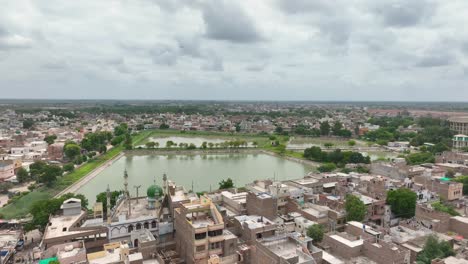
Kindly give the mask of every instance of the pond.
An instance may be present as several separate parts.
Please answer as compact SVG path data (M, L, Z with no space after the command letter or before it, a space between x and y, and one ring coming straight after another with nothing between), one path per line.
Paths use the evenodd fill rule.
M134 186L142 185L138 195L145 195L147 187L155 182L162 186L162 176L165 172L169 179L180 185L184 185L188 191L193 188L195 192L215 190L222 179L232 178L236 187L241 187L258 179L270 179L283 180L301 178L314 169L306 165L265 154L209 154L207 155L132 155L124 156L115 162L79 189L76 193L82 193L88 198L90 205L94 204L96 195L100 192L104 192L109 184L111 190L123 190L123 173L126 168L129 176L129 189L132 196L137 195Z
M216 144L220 144L229 141L233 141L237 139L233 138L227 138L225 139L221 138L217 138L191 137L187 137L171 136L169 137L151 137L147 140L152 142L159 143L159 147L166 147L166 142L171 141L178 145L180 143L193 144L197 147L201 147L202 143L204 142ZM252 147L252 142L247 142L248 146L248 147Z

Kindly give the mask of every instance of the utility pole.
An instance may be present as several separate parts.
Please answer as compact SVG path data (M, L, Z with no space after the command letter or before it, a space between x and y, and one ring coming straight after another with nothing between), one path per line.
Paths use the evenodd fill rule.
M140 185L135 185L134 187L136 190L137 204L139 203L139 198L138 200L139 194L139 188L142 186Z

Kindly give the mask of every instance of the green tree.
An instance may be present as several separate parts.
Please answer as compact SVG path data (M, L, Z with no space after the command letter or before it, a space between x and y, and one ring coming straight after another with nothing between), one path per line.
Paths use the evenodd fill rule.
M347 221L355 221L362 222L365 218L365 214L366 216L367 209L365 205L360 199L360 198L354 195L348 194L346 197L345 208L347 215Z
M334 144L329 142L325 142L327 143L324 143L324 145L326 148L330 148L334 146Z
M45 168L46 167L48 166L46 162L42 161L35 161L34 163L30 165L29 170L30 168L30 175L35 178L37 178L41 175Z
M158 127L161 129L169 129L169 125L164 123L163 123Z
M438 258L442 259L450 256L454 256L455 252L449 242L445 241L441 241L434 235L430 235L426 241L425 245L423 249L419 254L417 258L417 264L431 264L432 260Z
M468 176L462 176L452 179L452 181L458 182L463 184L463 193L464 195L468 195Z
M127 133L125 136L124 146L126 150L131 150L133 147L132 139L131 135Z
M35 124L33 120L31 119L26 119L24 120L23 121L23 128L26 129L31 129L34 125Z
M307 160L308 159L316 161L322 161L323 156L321 148L317 146L313 146L309 148L306 148L304 151L304 156Z
M46 185L50 187L56 181L57 177L62 175L63 171L61 170L63 169L56 165L47 165L43 170L39 177L39 181L46 184Z
M330 133L331 128L329 123L327 122L329 121L325 121L325 122L320 123L320 134L323 136L328 136Z
M341 129L342 131L343 126L341 122L337 121L333 124L332 131L333 135L339 136L340 134Z
M334 163L324 163L324 164L318 167L318 171L323 173L324 172L330 172L334 171L337 167Z
M44 141L48 143L48 145L50 145L54 143L55 139L57 139L57 136L54 134L50 135L45 136Z
M101 202L103 205L103 211L105 217L107 214L107 192L100 192L96 197L96 202ZM117 199L122 193L122 191L111 191L111 196L110 203L111 203L110 207L112 208L115 206Z
M405 188L400 188L400 189L388 191L386 203L391 206L391 210L397 217L406 218L410 218L414 216L416 208L417 194L409 189Z
M318 243L322 241L323 239L324 233L323 226L319 224L314 224L307 229L307 236L308 236L313 239L314 244L315 243Z
M64 165L63 166L63 170L67 172L72 172L74 169L74 164L72 163L68 163Z
M30 178L28 171L22 167L20 168L19 168L16 174L17 178L17 180L21 183L25 182L31 179Z
M64 153L66 157L70 160L72 160L77 157L77 156L81 154L81 150L80 146L75 143L69 143L71 144L66 144L64 147Z
M170 140L166 142L166 148L170 148L176 144L172 141Z
M352 147L356 145L356 141L354 140L349 140L348 142L348 146Z
M208 148L207 147L207 144L209 144L205 141L203 142L202 143L201 148L204 149Z
M413 153L406 156L406 160L409 165L417 165L425 163L433 163L435 162L435 158L433 154L429 152L423 152L419 153Z
M119 136L124 135L128 133L128 125L126 123L122 123L120 124L114 128L114 134L115 136Z
M148 142L145 144L147 148L154 148L156 146L156 142L148 141L150 142Z
M233 188L234 186L233 180L231 178L227 178L229 179L223 180L220 182L219 183L219 189L226 189Z

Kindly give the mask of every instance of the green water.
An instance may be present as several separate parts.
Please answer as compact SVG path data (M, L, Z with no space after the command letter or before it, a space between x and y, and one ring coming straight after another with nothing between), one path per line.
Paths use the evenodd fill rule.
M155 182L160 185L162 184L162 176L165 172L169 179L184 187L188 190L192 189L192 183L194 192L216 190L220 181L229 177L234 181L235 185L240 187L257 179L275 178L279 180L295 179L300 178L313 169L311 167L291 161L265 154L215 154L211 155L160 155L124 156L115 162L77 191L87 197L91 205L95 202L95 198L98 193L105 191L108 184L111 190L123 190L123 172L126 167L129 177L129 189L132 195L137 195L134 186L142 185L138 195L145 195L147 187Z

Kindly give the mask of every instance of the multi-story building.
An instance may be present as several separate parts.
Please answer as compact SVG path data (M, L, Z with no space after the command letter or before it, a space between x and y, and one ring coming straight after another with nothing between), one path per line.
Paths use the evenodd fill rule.
M463 196L463 184L446 180L443 178L439 178L441 179L429 177L425 175L421 175L423 176L418 176L413 178L414 182L422 185L427 189L438 194L442 198L449 201L461 199Z
M4 181L14 176L15 174L15 164L13 160L0 160L0 182L3 181Z
M174 222L176 246L181 258L188 264L197 263L208 263L209 258L215 255L221 257L227 257L236 254L237 244L237 237L230 232L224 231L225 225L222 217L215 205L208 197L203 196L198 200L183 204L174 210Z
M465 135L468 135L468 116L464 116L466 117L453 117L448 119L450 127L451 130L456 132L457 133Z

